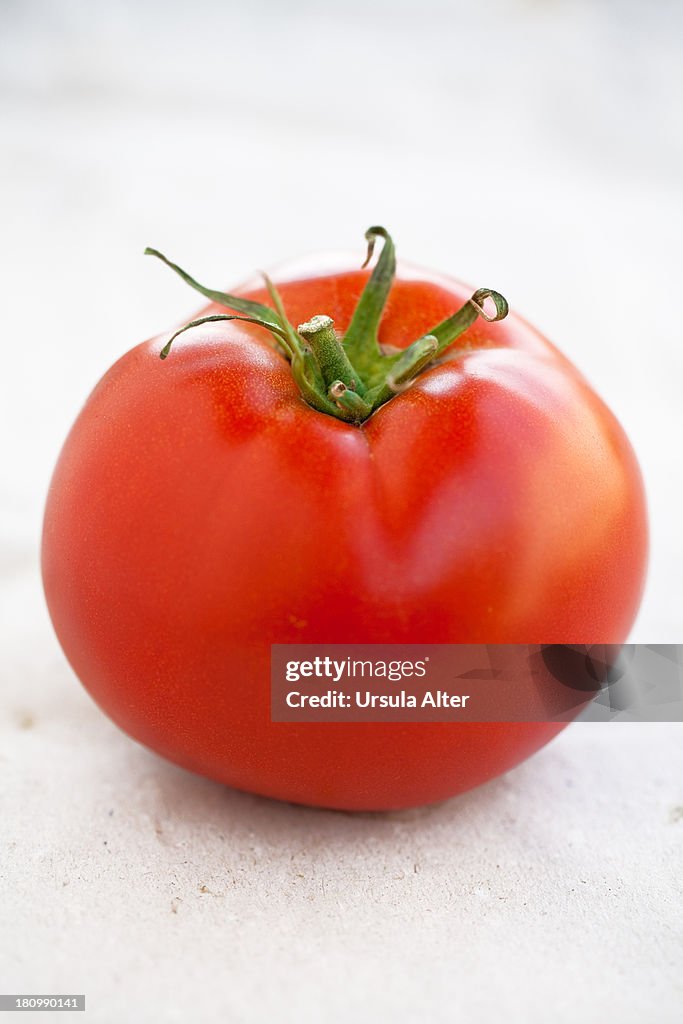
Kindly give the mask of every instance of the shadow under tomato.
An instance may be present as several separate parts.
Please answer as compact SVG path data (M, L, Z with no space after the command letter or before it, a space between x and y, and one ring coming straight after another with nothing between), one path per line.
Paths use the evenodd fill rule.
M295 804L241 791L192 773L159 758L150 752L140 751L140 755L154 762L151 773L154 781L156 814L172 818L174 827L199 833L238 837L246 833L275 848L285 849L304 843L319 850L324 846L337 849L347 843L394 836L398 825L404 838L413 832L423 838L425 833L435 826L439 829L477 817L496 813L497 806L505 794L509 794L513 779L516 775L522 788L524 784L518 768L448 800L413 808L393 811L346 811Z

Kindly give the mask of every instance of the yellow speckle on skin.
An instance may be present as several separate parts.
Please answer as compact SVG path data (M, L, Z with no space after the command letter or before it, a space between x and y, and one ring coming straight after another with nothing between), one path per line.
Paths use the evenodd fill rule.
M303 629L308 625L307 620L299 618L293 614L289 614L288 619L289 623L297 629Z

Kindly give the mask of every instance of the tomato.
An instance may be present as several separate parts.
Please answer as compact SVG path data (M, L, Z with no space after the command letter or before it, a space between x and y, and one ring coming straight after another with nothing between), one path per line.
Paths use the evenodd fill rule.
M274 643L622 643L638 608L646 561L647 533L643 487L633 451L615 418L573 365L521 317L510 313L498 293L475 292L451 278L403 267L394 278L393 245L381 228L370 231L385 242L374 271L355 268L279 274L277 287L250 286L228 296L195 286L218 300L203 311L202 322L168 344L168 336L147 341L125 354L96 385L65 442L48 492L42 552L45 591L55 630L77 675L100 706L132 737L180 765L235 787L290 801L342 809L393 809L441 800L506 771L551 739L563 725L549 722L276 723L270 720L270 645ZM248 319L226 319L226 306Z

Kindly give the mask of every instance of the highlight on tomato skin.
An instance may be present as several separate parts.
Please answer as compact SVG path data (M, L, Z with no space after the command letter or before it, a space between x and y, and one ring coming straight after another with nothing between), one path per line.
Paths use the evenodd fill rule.
M392 239L382 227L368 230L369 258L383 244L372 269L350 266L300 277L286 274L231 294L207 288L155 251L183 279L211 301L190 324L137 346L119 359L88 398L65 442L50 485L44 520L42 567L47 602L57 635L77 676L100 707L130 736L172 761L228 785L292 802L348 810L393 810L446 799L507 771L552 739L566 723L548 722L272 722L270 712L270 646L275 643L458 643L619 644L625 641L640 603L647 558L647 523L642 479L632 448L616 419L572 363L489 288L470 289L446 276L397 267Z

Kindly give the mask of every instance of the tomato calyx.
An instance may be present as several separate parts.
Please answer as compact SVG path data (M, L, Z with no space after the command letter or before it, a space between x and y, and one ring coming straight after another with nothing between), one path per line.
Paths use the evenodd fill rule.
M269 332L278 351L290 362L292 374L304 398L314 409L359 426L377 409L405 389L452 345L480 316L490 322L503 319L508 314L508 303L500 293L486 288L478 289L460 309L403 350L388 353L378 342L378 329L396 272L395 247L390 235L383 227L373 226L365 233L368 245L364 268L371 261L377 239L383 239L382 251L360 297L347 331L339 336L330 317L323 313L316 314L295 329L288 319L279 293L267 275L263 276L272 306L205 287L155 249L147 248L144 253L159 258L193 288L214 302L237 312L206 316L191 321L172 334L159 353L162 360L167 357L176 338L191 328L210 322L237 320L257 325ZM484 303L489 303L493 311L488 312Z

